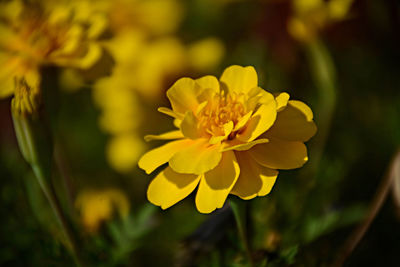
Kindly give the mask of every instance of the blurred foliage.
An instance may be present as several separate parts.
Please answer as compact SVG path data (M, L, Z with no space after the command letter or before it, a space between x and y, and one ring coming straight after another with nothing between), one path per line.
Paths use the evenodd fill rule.
M197 213L193 199L187 199L164 211L147 203L145 192L151 179L136 167L136 152L150 148L142 139L145 134L162 132L168 128L162 114L157 114L156 107L167 103L163 93L176 79L183 76L198 77L205 74L218 74L229 64L253 65L260 76L260 85L272 92L286 91L295 99L299 99L312 106L320 133L326 131L326 136L310 142L309 163L301 170L281 171L275 187L268 196L254 199L248 203L248 228L257 266L327 266L333 262L351 231L363 218L392 155L400 145L400 34L400 5L398 1L353 0L346 17L319 25L314 37L324 48L335 72L333 88L336 96L332 110L325 110L321 88L310 52L313 41L294 39L288 30L288 21L296 15L289 0L202 0L174 1L180 13L163 14L157 4L170 1L152 0L153 5L144 8L152 14L163 18L159 24L146 20L128 25L135 34L129 37L138 43L127 43L128 48L110 46L123 34L111 27L100 38L104 52L103 57L92 69L78 70L45 65L40 69L46 108L54 137L56 164L53 170L53 181L63 205L80 236L81 249L89 266L247 266L229 206L207 216ZM10 98L0 99L0 216L2 220L0 231L0 266L73 266L73 261L64 245L65 241L52 213L29 167L19 152L10 114ZM400 228L390 196L345 266L398 266L398 250L400 246ZM84 189L105 190L111 188L119 190L129 202L129 212L124 216L112 211L95 232L89 233L84 228L81 215L70 202ZM121 136L137 137L137 144L128 138L114 154L127 156L117 165L110 154L112 140ZM104 128L104 120L109 120L127 129ZM99 98L99 81L110 81ZM132 52L132 62L122 62L129 57L124 54L118 58L117 52ZM175 22L163 29L162 25L169 15ZM93 10L103 6L92 1ZM140 6L144 0L134 0L133 4ZM121 74L125 80L111 80ZM155 86L150 93L145 86ZM137 44L135 52L128 46ZM327 117L320 116L324 111L329 113ZM165 38L173 41L165 45Z

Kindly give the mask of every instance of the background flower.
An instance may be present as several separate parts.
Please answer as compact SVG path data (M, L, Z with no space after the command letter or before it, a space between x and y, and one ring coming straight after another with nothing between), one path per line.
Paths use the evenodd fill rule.
M0 72L0 81L1 87L0 96L5 97L12 95L15 77L24 78L32 86L39 87L40 79L40 68L47 65L85 69L89 68L99 59L102 54L100 46L96 43L96 39L102 32L97 30L96 20L92 20L88 17L81 17L77 15L77 11L73 5L68 5L66 1L54 3L49 1L27 2L14 0L7 2L2 2L0 9L0 63L3 67Z

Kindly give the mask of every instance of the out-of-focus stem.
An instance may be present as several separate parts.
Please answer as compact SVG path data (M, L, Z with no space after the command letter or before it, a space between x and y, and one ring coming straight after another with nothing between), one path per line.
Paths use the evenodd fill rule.
M244 202L239 199L235 198L231 198L230 201L230 205L232 209L235 219L240 238L242 242L242 244L244 248L249 262L249 266L254 267L254 263L250 246L248 240L247 236L246 219L246 207Z
M82 266L82 262L79 253L75 236L61 208L59 200L56 195L54 189L51 179L53 160L53 146L49 129L43 116L44 109L42 103L41 93L38 87L31 87L24 78L15 79L15 92L11 104L11 112L18 143L23 156L30 165L40 186L46 197L71 246L72 255L78 266Z
M79 266L83 266L83 262L82 262L79 250L78 251L77 241L71 228L62 210L58 199L55 193L54 188L51 183L48 183L49 177L46 177L44 171L40 167L36 165L32 165L32 169L38 182L50 205L60 225L61 226L68 241L71 246L72 254L77 265Z
M74 207L75 192L73 184L70 177L67 165L65 161L65 157L63 153L61 145L57 142L55 142L54 153L55 163L61 176L66 195L68 207L70 215L75 219L76 217L76 213Z
M315 119L318 129L317 135L313 139L311 143L311 154L310 161L305 169L307 176L314 175L317 171L323 152L328 135L330 131L336 104L337 97L336 82L336 73L333 61L328 50L322 42L316 39L311 42L306 44L305 46L313 80L317 89L318 97L317 105L315 109Z
M393 184L396 168L399 168L400 156L400 149L394 156L382 180L370 205L369 211L365 218L359 225L352 233L347 240L332 267L339 267L343 265L345 261L351 254L357 246L369 228L372 222L380 210L382 206L388 195L389 190Z

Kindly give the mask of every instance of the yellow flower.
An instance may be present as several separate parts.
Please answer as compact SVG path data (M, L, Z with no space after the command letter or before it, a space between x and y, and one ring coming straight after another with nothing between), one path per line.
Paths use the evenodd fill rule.
M331 23L333 23L345 19L354 0L330 0L326 1L322 0L292 0L292 4L294 13L293 17L288 21L288 31L293 37L300 41L312 41L317 36L318 32Z
M150 184L147 193L148 200L164 209L173 205L187 196L198 187L195 201L198 210L202 213L209 213L223 205L229 193L247 200L259 196L267 195L271 190L277 177L279 169L291 169L301 167L307 160L307 150L304 142L310 139L316 132L312 110L301 101L290 100L287 93L279 94L275 97L258 86L257 74L253 67L243 67L234 65L224 71L219 81L214 76L206 76L199 79L181 78L166 92L173 109L159 108L159 111L174 118L177 130L156 136L145 136L146 140L159 139L177 139L144 154L139 161L139 167L149 173L168 162L168 166L155 177Z
M30 3L15 0L13 1L0 3L0 63L2 67L0 71L0 97L7 97L13 93L13 81L14 77L24 78L30 86L38 87L40 80L39 70L41 66L52 65L85 69L91 67L101 55L101 48L93 41L100 33L96 24L88 18L84 18L74 9L74 5L67 5L63 2L42 1Z
M116 211L122 217L127 216L129 212L130 206L129 202L125 194L121 191L117 189L109 188L110 189L98 190L87 190L83 191L79 194L75 203L76 206L80 212L82 219L82 223L88 232L93 233L99 230L100 225L105 221L110 220Z

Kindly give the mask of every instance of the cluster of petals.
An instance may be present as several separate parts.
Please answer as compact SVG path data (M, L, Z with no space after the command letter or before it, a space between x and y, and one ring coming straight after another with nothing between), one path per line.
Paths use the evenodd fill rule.
M14 78L24 78L30 86L36 87L40 85L40 68L48 65L81 69L88 69L102 56L102 50L100 46L95 40L104 30L103 20L99 17L94 16L79 6L69 1L31 1L13 0L0 2L0 63L3 67L0 71L0 97L8 97L14 93Z
M161 107L159 111L173 117L176 130L159 135L146 136L146 140L173 140L144 154L139 161L139 166L149 174L165 163L169 164L151 182L146 193L150 202L165 209L170 207L186 197L197 188L195 201L198 212L209 213L223 206L230 193L246 200L259 196L265 196L271 191L280 170L299 168L308 160L305 142L315 134L316 130L311 109L301 101L290 100L287 92L274 95L259 87L257 74L253 66L244 67L233 65L225 70L219 80L213 76L205 76L199 79L181 78L166 92L173 109Z

